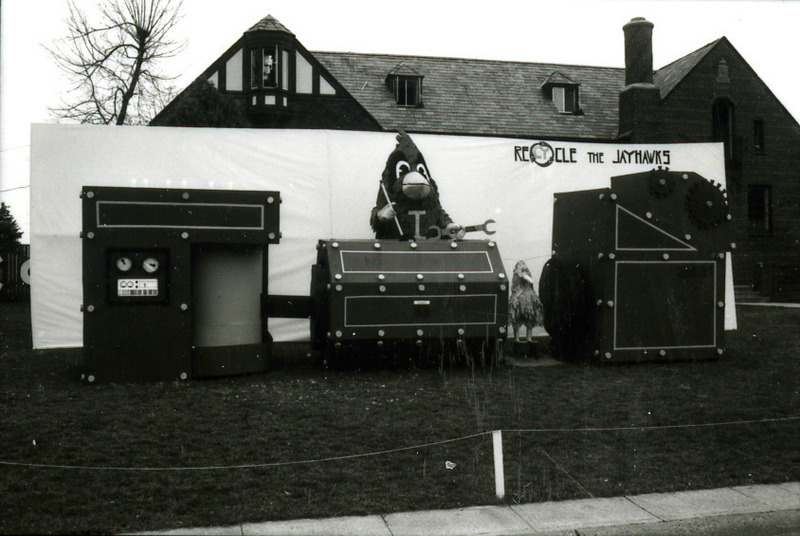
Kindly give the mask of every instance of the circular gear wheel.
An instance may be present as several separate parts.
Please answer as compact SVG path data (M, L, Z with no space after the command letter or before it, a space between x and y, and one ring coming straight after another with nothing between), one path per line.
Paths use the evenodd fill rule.
M728 213L728 206L725 194L721 191L721 185L717 185L705 180L700 180L690 187L686 195L687 210L690 217L697 226L704 229L710 229L722 223L727 219Z
M675 174L665 170L659 169L657 170L651 170L649 178L649 188L651 193L658 198L664 198L673 192L676 182Z

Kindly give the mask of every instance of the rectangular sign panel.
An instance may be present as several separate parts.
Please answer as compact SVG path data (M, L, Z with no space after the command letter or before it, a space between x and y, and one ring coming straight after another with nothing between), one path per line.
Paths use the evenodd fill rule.
M492 294L478 295L442 295L432 296L421 299L417 296L353 296L345 298L345 327L400 326L461 325L492 325L496 320L497 296Z
M341 260L344 273L492 273L492 265L487 253L482 251L450 252L431 251L421 252L414 257L398 252L370 251L341 251Z
M674 348L714 348L716 344L716 317L717 311L716 288L716 265L714 261L684 262L645 262L626 261L617 263L615 285L614 350L634 350Z
M261 230L264 226L263 205L232 205L222 204L138 202L112 201L98 201L97 206L97 227L108 228L184 228L246 230Z

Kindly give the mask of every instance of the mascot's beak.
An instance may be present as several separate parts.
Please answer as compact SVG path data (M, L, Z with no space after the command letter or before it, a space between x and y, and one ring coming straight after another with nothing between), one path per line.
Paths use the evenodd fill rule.
M533 278L529 273L521 273L520 276L527 281L532 285L535 285Z
M429 180L421 174L415 171L412 171L403 176L402 181L402 190L405 196L413 200L421 200L427 197L430 193L432 189Z

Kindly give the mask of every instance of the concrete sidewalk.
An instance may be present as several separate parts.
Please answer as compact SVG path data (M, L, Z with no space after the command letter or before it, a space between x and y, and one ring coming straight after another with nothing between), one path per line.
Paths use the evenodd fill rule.
M720 531L706 530L701 523L704 519L720 520L729 515L731 527L742 527L749 522L763 524L752 526L777 526L771 534L800 534L800 481L775 485L743 486L710 490L648 494L634 496L499 506L482 506L450 510L421 511L379 515L239 524L227 527L178 529L142 534L185 535L241 535L319 536L354 535L375 536L568 535L582 534L589 529L594 534L693 534L697 533L730 534L729 528L717 521L709 521L709 527L715 525ZM766 534L760 530L743 534Z

